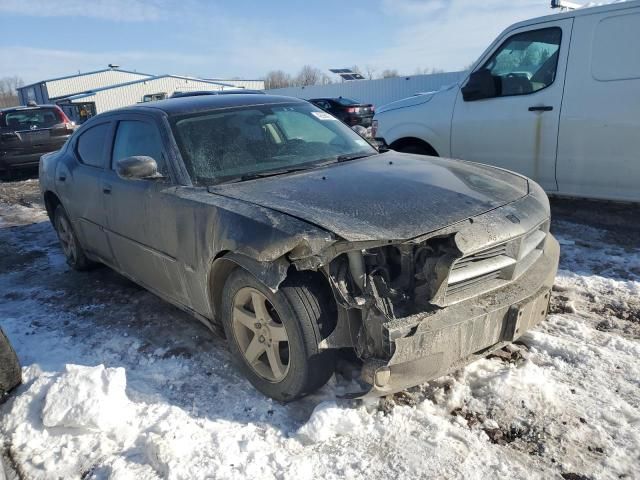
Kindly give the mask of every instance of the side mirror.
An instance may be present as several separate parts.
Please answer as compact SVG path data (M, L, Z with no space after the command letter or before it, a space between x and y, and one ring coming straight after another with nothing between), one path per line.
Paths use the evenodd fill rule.
M472 72L466 85L461 89L464 101L471 101L489 98L493 98L498 96L498 90L496 86L496 79L487 68Z
M120 178L129 180L138 179L150 179L163 178L163 176L158 173L157 164L153 158L148 156L133 156L129 157L123 158L116 162L116 172Z

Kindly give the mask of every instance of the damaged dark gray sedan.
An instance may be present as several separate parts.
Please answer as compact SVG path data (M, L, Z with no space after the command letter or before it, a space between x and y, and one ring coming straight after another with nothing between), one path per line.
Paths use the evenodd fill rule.
M545 318L559 255L559 245L549 232L549 202L539 185L511 172L473 163L392 152L380 153L336 118L304 101L262 94L181 98L145 104L98 115L84 124L59 152L43 156L40 166L41 187L47 209L70 265L80 270L101 261L214 328L223 326L235 363L259 391L283 402L308 394L323 385L333 374L338 350L351 348L363 362L362 389L353 396L389 394L441 375L514 340Z

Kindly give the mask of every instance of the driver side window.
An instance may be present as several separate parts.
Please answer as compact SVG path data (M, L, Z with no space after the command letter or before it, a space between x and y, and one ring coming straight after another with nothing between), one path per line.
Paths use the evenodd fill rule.
M562 30L556 27L525 32L514 35L508 38L482 67L489 71L494 80L498 96L508 96L529 94L544 89L553 83L555 79L562 34Z
M113 147L112 160L112 168L115 168L115 163L120 159L132 156L148 156L154 159L156 162L160 173L166 176L167 170L164 162L162 142L158 129L153 125L146 122L134 120L123 120L118 123L117 130Z

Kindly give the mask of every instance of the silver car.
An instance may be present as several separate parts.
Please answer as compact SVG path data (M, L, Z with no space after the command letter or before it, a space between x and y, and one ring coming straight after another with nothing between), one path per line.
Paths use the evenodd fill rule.
M352 349L363 362L361 388L352 396L385 395L424 382L511 342L545 318L560 249L549 231L550 210L547 197L537 184L511 172L474 163L393 152L379 152L336 118L303 100L269 95L191 96L139 105L98 115L77 130L61 151L41 157L40 178L45 204L71 267L83 270L100 261L193 315L212 328L223 326L235 363L259 391L281 401L294 400L322 386L334 372L338 350Z

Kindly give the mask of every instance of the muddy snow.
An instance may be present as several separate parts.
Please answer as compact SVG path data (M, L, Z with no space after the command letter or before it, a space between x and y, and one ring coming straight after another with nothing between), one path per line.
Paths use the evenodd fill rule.
M366 403L337 400L335 394L349 385L349 368L345 368L319 393L293 404L281 405L258 394L233 368L224 341L193 319L105 267L81 274L68 269L38 198L36 179L0 184L0 322L23 363L23 384L0 407L0 446L11 479L136 479L257 478L262 479L371 478L554 478L577 479L640 478L640 214L629 207L556 200L552 230L561 243L562 255L549 319L515 345L459 371L390 398Z

